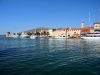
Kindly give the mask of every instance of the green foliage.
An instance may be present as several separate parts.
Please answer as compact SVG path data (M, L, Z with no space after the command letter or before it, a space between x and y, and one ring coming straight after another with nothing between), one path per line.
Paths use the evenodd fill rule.
M49 32L47 32L47 36L50 35Z
M44 35L43 31L42 33L41 31L41 35Z
M36 35L40 35L40 33L38 32L36 32Z
M20 33L16 33L20 36L22 34Z
M48 35L46 36L50 35L49 32L47 32L45 31L40 33L38 32L37 31L35 35L45 35L43 36Z
M31 35L33 34L29 32L26 34Z
M46 31L43 32L44 36L46 35Z

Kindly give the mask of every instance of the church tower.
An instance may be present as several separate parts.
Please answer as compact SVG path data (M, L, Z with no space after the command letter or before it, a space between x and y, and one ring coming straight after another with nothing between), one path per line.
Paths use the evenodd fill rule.
M84 28L84 21L82 19L81 28Z

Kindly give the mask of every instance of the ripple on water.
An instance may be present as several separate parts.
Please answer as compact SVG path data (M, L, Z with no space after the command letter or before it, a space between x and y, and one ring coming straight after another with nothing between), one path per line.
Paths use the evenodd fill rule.
M51 39L27 39L3 38L0 42L0 75L99 75L100 73L100 63L99 65L100 59L100 51L99 46L100 42L96 41L83 40L79 39L69 39L65 40Z

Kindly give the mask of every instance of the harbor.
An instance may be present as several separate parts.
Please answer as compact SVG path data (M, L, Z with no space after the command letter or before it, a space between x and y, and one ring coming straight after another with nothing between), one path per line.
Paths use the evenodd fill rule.
M100 75L100 0L0 0L0 75Z
M28 32L22 32L18 34L13 33L15 34L10 34L10 32L8 32L6 33L6 37L12 37L17 38L15 37L19 38L17 37L24 38L38 38L36 37L41 38L49 38L60 39L61 37L61 39L76 38L80 38L84 39L85 38L86 40L87 36L89 40L89 36L91 38L92 37L93 38L94 37L99 39L100 37L99 33L100 35L100 22L96 22L91 26L86 27L84 24L84 21L82 21L81 26L81 28L64 28L56 29L54 28L50 29L50 28L45 30L44 28L44 30L40 28L40 30L36 29L32 31L32 30ZM92 35L89 35L90 34Z

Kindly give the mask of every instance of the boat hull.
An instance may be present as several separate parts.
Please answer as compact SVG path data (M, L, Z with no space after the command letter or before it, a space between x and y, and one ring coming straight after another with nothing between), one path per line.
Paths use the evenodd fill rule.
M31 36L27 35L21 35L20 38L29 38Z
M14 35L13 38L19 38L19 35Z
M67 37L52 37L55 39L67 39Z
M100 39L100 37L81 37L81 39Z
M33 39L37 38L37 36L30 36L31 39Z

